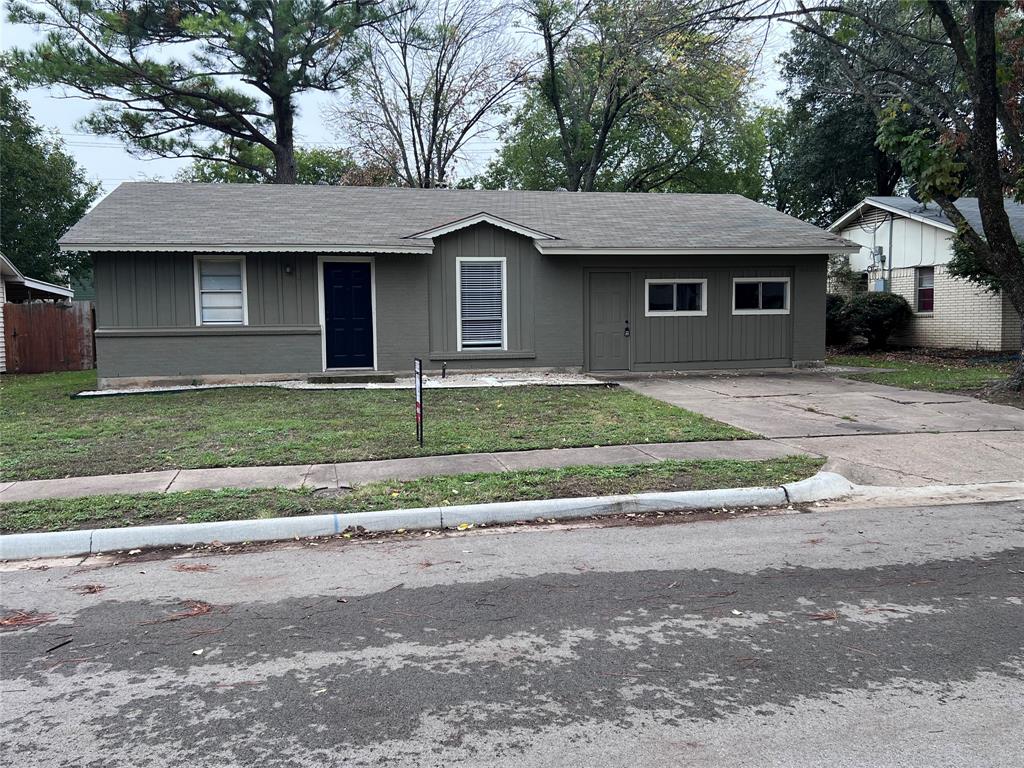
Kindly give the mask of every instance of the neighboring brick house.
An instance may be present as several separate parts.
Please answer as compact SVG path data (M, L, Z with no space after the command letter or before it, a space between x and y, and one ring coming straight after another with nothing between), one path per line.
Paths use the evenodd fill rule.
M866 276L868 290L890 290L905 297L914 309L913 319L905 331L892 339L897 344L1016 352L1021 346L1021 319L1005 295L989 292L974 284L948 275L946 266L953 255L952 239L956 229L935 203L923 204L906 197L869 197L830 226L830 230L862 246L860 252L849 256L852 269ZM980 230L981 226L977 198L962 198L955 203L966 219ZM1014 232L1024 239L1024 205L1007 200L1006 205Z

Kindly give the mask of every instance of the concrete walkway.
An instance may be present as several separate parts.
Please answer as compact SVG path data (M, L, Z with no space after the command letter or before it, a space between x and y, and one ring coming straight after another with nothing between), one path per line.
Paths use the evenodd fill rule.
M840 473L855 483L892 486L1010 482L1024 480L1024 410L956 394L912 390L838 378L826 372L789 371L630 377L620 383L640 393L762 435L797 453L810 453L830 457L825 469Z
M806 452L766 440L646 444L452 455L327 464L173 470L46 480L22 481L0 484L0 503L51 498L71 498L107 494L209 490L228 488L314 487L332 489L345 488L381 480L406 480L439 475L481 472L496 472L584 465L608 465L652 463L668 459L723 459L760 460L777 458Z

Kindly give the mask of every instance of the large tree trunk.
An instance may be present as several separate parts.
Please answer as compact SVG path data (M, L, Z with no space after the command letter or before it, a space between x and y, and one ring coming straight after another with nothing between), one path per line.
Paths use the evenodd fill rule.
M294 151L294 107L290 96L272 98L274 112L275 132L275 145L272 150L275 158L275 171L274 184L297 184L297 170Z
M1021 313L1021 348L1016 366L1006 383L1006 387L1014 391L1024 392L1024 313Z
M997 64L995 30L995 18L1002 5L976 0L972 12L974 26L977 85L973 100L974 126L972 137L974 164L978 180L977 188L982 225L990 251L993 271L1005 276L1003 285L1015 309L1024 317L1024 261L1021 257L1021 249L1011 228L1005 207L998 146L997 114L1001 96L997 85ZM1020 390L1024 387L1024 358L1007 384L1013 389Z

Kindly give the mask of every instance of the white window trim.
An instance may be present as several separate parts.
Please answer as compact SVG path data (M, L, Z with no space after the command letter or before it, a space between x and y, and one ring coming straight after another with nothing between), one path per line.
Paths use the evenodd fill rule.
M507 351L508 347L507 296L507 257L456 257L455 267L456 287L456 325L457 351L476 352L485 357L488 352L499 351ZM464 349L462 344L461 281L461 263L466 261L485 262L501 262L502 316L502 343L500 349L489 347L470 346Z
M204 254L195 254L193 263L196 325L204 327L241 327L248 326L248 309L246 259L245 255L237 256L231 256ZM210 261L237 262L241 264L240 272L242 295L242 312L243 316L242 323L203 323L202 318L202 308L200 282L200 261Z
M379 370L378 352L376 278L375 258L371 256L345 256L319 255L317 263L317 283L318 315L320 326L321 348L321 367L324 372L335 370L349 371L368 370ZM326 335L324 269L325 264L334 262L362 262L370 264L371 282L371 302L373 345L373 368L355 368L331 369L327 368Z
M707 289L707 279L673 278L657 278L653 279L645 279L644 299L645 317L700 316L707 316L707 306L708 302ZM650 310L649 290L651 285L658 285L661 284L698 284L702 286L701 295L701 309L696 311L686 310ZM676 296L673 295L673 302Z
M914 274L914 291L913 314L924 317L930 317L934 315L935 291L935 265L921 265L913 268ZM928 269L932 271L932 287L931 285L933 308L930 310L920 310L920 292L923 288L920 284L920 275L922 269Z
M740 277L732 279L732 293L731 302L733 315L788 315L791 311L791 279L787 277L779 277L763 276L761 277ZM763 282L781 282L785 284L785 309L737 309L735 292L737 283L760 283Z

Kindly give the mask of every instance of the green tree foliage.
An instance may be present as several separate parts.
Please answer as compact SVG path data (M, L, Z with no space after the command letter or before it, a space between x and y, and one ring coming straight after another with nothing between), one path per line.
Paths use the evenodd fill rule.
M348 150L337 148L295 149L296 175L295 184L315 184L361 186L386 186L394 184L394 178L390 171L382 166L363 165L356 161ZM266 183L273 178L274 158L271 152L262 146L249 146L235 150L245 161L244 165L208 160L195 160L177 175L178 181L193 182L240 183Z
M876 143L877 127L875 115L857 94L836 85L842 78L829 43L811 32L797 28L792 35L792 46L782 59L782 73L786 83L785 107L773 114L769 134L771 161L767 169L768 186L773 193L770 200L778 209L821 226L825 227L868 195L893 195L902 177L902 168L897 158L879 148Z
M1010 224L1005 202L1008 194L1020 196L1024 191L1024 114L1021 107L1024 90L1024 8L1018 3L990 0L929 0L925 3L907 3L900 0L853 0L824 9L803 7L790 13L798 16L801 27L819 37L832 53L844 92L860 96L879 124L878 147L898 158L905 172L917 185L923 199L934 200L957 228L957 236L971 255L955 260L954 271L989 287L998 287L1024 317L1024 252ZM966 193L977 195L982 227L973 226L956 207L955 200ZM1024 356L1008 383L1011 388L1024 390Z
M746 63L730 36L731 25L703 12L707 4L690 0L631 0L627 2L568 0L530 0L526 10L544 46L544 67L504 134L505 146L482 180L486 186L544 189L650 191L658 190L742 188L759 192L760 147L764 139L748 124L742 104L747 75Z
M32 119L26 103L18 97L10 81L4 77L0 81L0 225L0 250L26 275L51 282L64 283L89 271L87 256L80 253L61 253L56 241L83 216L99 192L99 185L89 181L59 141L48 137Z
M83 123L90 131L122 138L131 150L143 155L185 157L226 162L266 175L266 167L248 163L243 148L248 144L260 144L274 156L272 181L293 184L297 172L294 153L294 122L297 112L296 96L309 91L334 91L344 86L358 59L350 43L357 29L378 19L381 0L43 0L31 3L19 0L10 5L10 20L33 25L45 33L44 39L28 50L15 51L11 59L17 76L31 84L65 88L99 104Z

